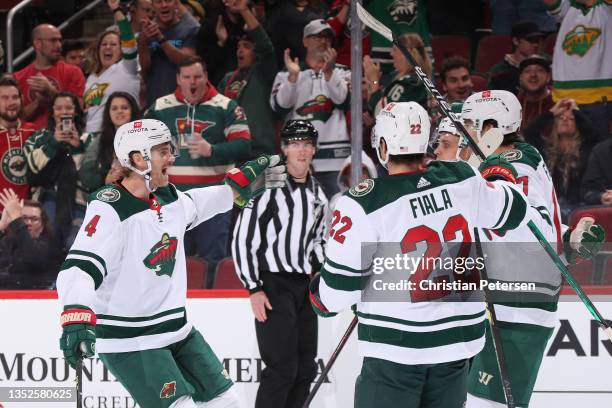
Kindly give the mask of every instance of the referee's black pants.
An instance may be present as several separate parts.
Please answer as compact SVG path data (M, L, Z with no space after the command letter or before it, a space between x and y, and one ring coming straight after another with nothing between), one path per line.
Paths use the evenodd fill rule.
M316 376L317 369L315 360L317 352L317 317L310 304L308 294L309 277L305 274L293 273L279 273L261 272L260 277L263 282L263 287L273 309L267 311L267 319L263 324L255 320L256 334L261 357L266 366L262 372L254 408L301 408L308 395L312 381Z

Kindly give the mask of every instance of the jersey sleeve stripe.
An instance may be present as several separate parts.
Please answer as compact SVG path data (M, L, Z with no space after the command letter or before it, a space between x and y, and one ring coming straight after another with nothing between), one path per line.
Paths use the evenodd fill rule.
M350 267L337 263L327 258L326 261L326 266L331 267L328 269L336 269L353 274L363 275L365 272L369 271L369 268L359 270L359 269L350 268Z
M62 265L60 271L67 270L73 267L77 268L89 275L90 275L94 282L95 289L97 289L101 284L103 280L103 275L100 269L92 262L88 260L78 259L66 259Z
M527 209L527 203L521 194L515 190L511 188L506 188L510 190L512 199L508 214L506 219L503 225L497 229L502 231L506 230L510 230L518 227L521 223L525 217Z
M324 265L321 269L321 277L330 288L343 291L352 291L361 290L363 285L366 279L363 275L359 276L353 276L353 277L335 274L327 270Z
M443 346L456 343L463 343L479 339L483 337L485 333L484 319L478 323L467 326L454 327L442 330L427 332L413 332L359 323L358 328L358 337L360 341L391 345L408 348L424 349Z
M106 266L106 264L103 258L96 254L88 251L76 250L69 250L67 258L74 258L83 259L90 258L100 264L101 268L99 269L104 272L102 276L107 276L108 272Z
M500 217L497 222L491 229L495 230L499 228L497 227L501 224L505 217L507 208L508 206L509 198L508 193L506 189L502 187L503 190L505 195L504 196L504 206L501 214Z

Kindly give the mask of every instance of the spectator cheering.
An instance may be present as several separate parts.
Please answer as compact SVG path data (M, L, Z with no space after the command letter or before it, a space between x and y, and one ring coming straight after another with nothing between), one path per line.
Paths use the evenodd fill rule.
M37 202L29 200L20 200L12 189L3 189L0 193L0 203L4 208L0 222L0 230L3 235L0 241L0 266L4 272L4 276L0 275L0 287L5 288L30 289L52 289L62 258L62 254L51 231L48 219L41 205Z
M274 55L274 48L269 38L247 5L247 0L239 0L236 5L247 25L246 35L239 40L236 54L238 69L227 73L219 84L218 90L226 96L237 101L248 117L258 119L250 121L249 126L252 138L252 145L250 157L257 157L263 154L272 154L275 150L274 127L274 113L267 102L277 70Z
M119 27L119 32L112 30L107 30L98 37L94 49L94 64L92 68L92 72L87 79L84 97L84 105L87 113L86 132L100 132L102 124L104 108L109 95L120 90L128 92L137 100L139 98L140 82L137 71L137 53L136 42L129 22L119 6L119 0L107 0L107 4L112 11Z
M582 200L589 205L605 205L612 206L612 162L610 159L612 156L612 137L599 143L594 147L588 160L586 169L581 184L581 190Z
M136 101L132 95L126 92L118 91L110 95L104 109L101 132L87 135L91 139L85 142L86 147L78 174L83 190L89 193L94 191L104 185L118 181L122 176L121 167L114 154L114 139L116 131L122 124L139 119L141 115Z
M38 188L37 195L50 220L54 234L62 245L66 248L70 246L82 221L85 210L85 198L81 191L77 196L77 171L83 154L83 145L81 138L86 139L88 135L83 135L84 129L84 114L75 95L61 91L53 97L47 127L38 131L26 141L25 150L29 168L28 175L28 180L31 186Z
M414 68L403 54L397 47L393 45L392 52L394 70L382 77L380 65L372 61L369 56L364 56L364 73L367 79L368 108L374 118L389 102L404 102L415 101L427 110L427 92L420 80L414 73ZM431 79L432 76L432 64L426 53L423 42L418 34L408 33L400 36L399 41L410 51L416 62Z
M235 163L247 158L250 152L251 138L246 116L242 108L234 101L218 93L208 81L205 63L197 57L192 57L179 64L177 79L178 87L174 93L158 99L154 105L145 113L145 117L163 121L177 140L182 153L173 166L168 169L170 180L181 191L197 187L203 187L222 183L228 170L234 167ZM196 252L208 261L207 287L212 287L216 264L227 255L227 248L231 217L231 212L218 214L189 231L186 237L186 248L189 253Z
M178 14L178 0L153 0L152 4L156 15L155 20L145 19L141 22L141 32L138 43L138 51L140 64L143 72L146 85L146 100L147 106L152 105L157 99L174 91L176 84L177 65L190 56L195 55L195 41L199 25L189 13Z
M550 111L533 122L531 126L524 130L525 137L528 142L534 139L538 132L550 125L552 129L549 140L540 138L535 140L540 146L536 145L542 153L553 181L559 202L563 222L567 223L568 217L572 210L583 204L581 200L580 189L580 182L584 173L589 155L596 141L594 137L592 128L588 122L588 118L578 110L574 100L561 100Z
M29 198L29 186L26 179L27 163L23 147L24 143L35 131L32 124L23 122L19 119L22 108L21 92L16 81L11 76L2 76L0 82L0 188L9 188L13 190L19 199Z
M82 99L85 83L85 79L81 69L61 60L62 36L59 30L54 26L47 24L42 24L35 27L32 32L33 47L35 51L35 58L33 62L15 74L15 78L18 82L22 92L24 105L22 115L24 119L33 123L36 129L46 128L47 124L47 115L54 97L59 92L69 92Z
M270 100L270 104L275 112L287 114L286 120L299 119L310 121L317 128L319 137L318 148L313 164L315 176L322 186L326 196L330 197L338 191L336 179L344 160L350 153L350 145L344 112L350 108L350 95L348 87L350 72L347 68L336 64L336 52L331 46L334 37L333 30L324 20L313 20L304 28L303 42L307 50L305 61L301 62L296 58L292 60L289 49L285 50L284 58L286 70L278 73L275 79Z
M85 55L87 48L84 42L80 40L76 39L72 39L68 40L64 40L62 50L62 55L66 63L79 67L85 74L86 66L86 60Z
M612 41L612 5L609 0L604 1L596 0L543 0L549 12L561 24L555 45L552 71L553 83L553 98L555 102L567 98L574 99L582 111L590 118L599 141L609 137L612 117L612 105L609 101L612 97L612 49L610 45Z
M444 96L447 102L464 102L473 92L473 85L470 74L470 62L463 57L455 56L446 59L442 64L440 70L440 78L443 90L446 94Z
M490 73L489 89L504 90L517 94L519 87L519 64L526 58L538 52L543 38L544 34L540 32L536 23L529 21L516 22L512 27L512 40L513 52L504 56L503 60L491 68Z
M523 60L519 67L520 76L519 77L520 89L518 97L523 109L523 116L521 128L524 129L535 119L552 108L554 104L551 93L548 87L551 77L551 62L543 56L537 55L533 55Z
M134 35L137 39L140 35L141 30L145 21L154 19L155 15L151 0L134 0L130 2L129 10L130 22Z

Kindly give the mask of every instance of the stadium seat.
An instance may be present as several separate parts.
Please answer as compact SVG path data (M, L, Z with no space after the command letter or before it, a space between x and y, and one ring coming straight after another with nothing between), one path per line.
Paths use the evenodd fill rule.
M207 263L204 259L197 257L186 257L187 279L187 285L188 289L200 289L204 288L205 277L207 268Z
M438 72L444 60L451 56L460 56L466 58L469 62L471 58L471 44L468 37L461 35L441 35L435 36L435 35L431 37L431 45L435 63L436 71Z
M606 236L606 242L592 263L590 261L592 274L590 279L590 283L595 284L612 284L612 264L611 260L612 256L612 225L612 207L608 206L591 206L589 207L582 207L575 210L570 214L569 221L569 226L575 226L579 219L585 216L592 216L597 224L601 225L605 232Z
M507 35L491 35L483 37L479 42L477 49L475 65L475 72L485 73L488 72L491 68L502 60L505 54L512 52L512 43L511 36Z
M236 272L233 260L230 256L220 261L217 266L214 287L214 289L243 289L244 287L237 275Z
M473 85L473 90L474 92L478 92L483 91L488 89L488 78L485 76L481 74L473 74L472 73L471 78Z

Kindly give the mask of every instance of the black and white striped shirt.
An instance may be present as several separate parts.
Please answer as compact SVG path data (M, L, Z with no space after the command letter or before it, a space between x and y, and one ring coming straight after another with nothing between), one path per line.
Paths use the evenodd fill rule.
M305 183L297 183L289 177L284 187L268 190L262 195L254 199L243 209L236 222L233 234L232 253L238 275L246 288L253 292L260 289L262 285L259 275L259 271L302 273L309 274L314 272L312 265L321 265L324 260L324 249L325 215L327 211L328 202L318 182L310 174Z

